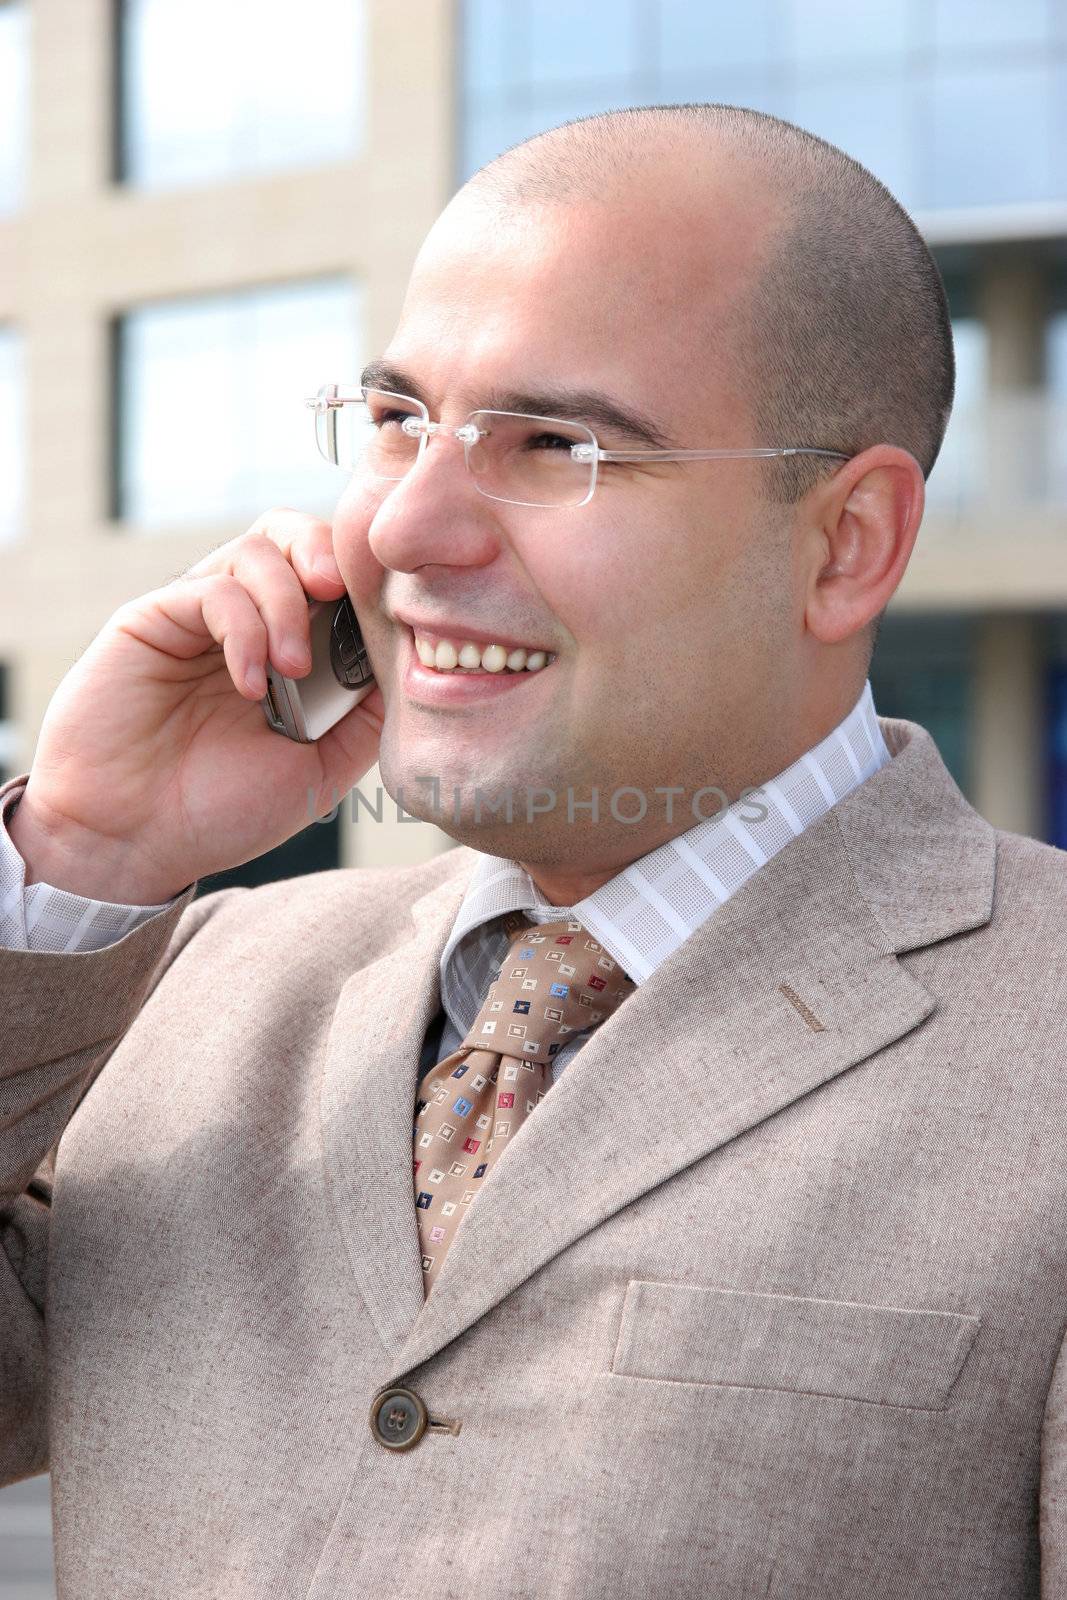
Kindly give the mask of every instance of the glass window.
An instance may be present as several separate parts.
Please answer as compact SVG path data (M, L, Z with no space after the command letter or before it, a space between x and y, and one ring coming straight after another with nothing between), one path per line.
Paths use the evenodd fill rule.
M516 6L504 7L496 0L464 0L459 19L465 90L470 95L486 94L495 96L523 81L519 32L519 12Z
M517 140L572 117L614 106L720 100L781 115L839 145L865 164L910 208L926 210L1067 199L1067 32L1054 37L1062 0L931 0L930 6L902 0L749 0L742 6L727 0L619 0L582 6L549 0L465 0L461 50L464 96L461 178Z
M950 773L968 799L972 774L972 690L974 670L974 625L969 617L944 613L918 617L889 610L882 622L869 674L876 711L880 716L903 718L919 723L930 732Z
M640 5L634 0L582 0L579 5L570 0L510 0L517 10L521 3L526 19L526 48L530 81L546 89L555 84L568 85L578 81L597 83L606 79L625 80L636 70L640 59L641 31Z
M306 399L327 381L354 382L361 365L360 294L350 281L332 279L150 305L129 313L117 326L117 473L113 513L146 529L254 516L274 505L292 504L317 515L328 515L344 486L317 453Z
M0 546L13 542L21 536L23 530L24 460L22 348L20 337L12 329L0 327Z
M133 184L152 187L201 182L258 171L300 167L353 156L362 143L364 107L364 0L320 0L301 8L286 0L122 0L120 17L122 94L120 176Z
M938 53L946 57L952 57L979 49L996 50L1014 45L1041 46L1051 43L1054 7L1060 0L988 0L933 0L933 43Z
M1067 87L1063 68L1050 63L994 64L985 60L977 67L956 66L937 73L928 80L926 115L929 121L930 141L922 190L915 202L925 208L1008 204L1067 198L1067 167L1062 158L1062 137L1058 131L1058 98Z
M840 64L874 60L900 63L913 43L913 8L899 0L865 0L861 7L852 0L784 0L785 43L788 53L802 69L814 68L822 74Z
M724 72L768 66L780 54L780 32L776 0L749 0L744 6L695 4L690 0L659 0L659 60L665 80L679 74L691 77L698 72L706 74L708 85L723 81ZM695 98L712 99L721 98L713 87Z
M988 336L984 323L974 315L953 316L952 325L956 367L955 401L941 450L927 483L927 506L932 512L951 514L973 505L983 497L986 487L985 465L987 458L986 394L988 353Z
M629 88L632 75L647 62L648 6L644 0L536 0L465 0L462 17L462 42L466 90L498 97L506 90L529 89L546 92L580 83L601 85L610 80Z
M21 205L25 187L25 171L27 148L29 9L23 0L8 0L0 6L0 215L16 210Z

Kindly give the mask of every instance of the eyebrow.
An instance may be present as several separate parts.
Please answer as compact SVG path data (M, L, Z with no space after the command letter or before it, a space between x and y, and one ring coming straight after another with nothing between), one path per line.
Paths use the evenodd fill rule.
M517 390L491 390L474 409L488 409L564 419L601 427L630 440L656 448L670 448L672 442L662 428L648 415L622 405L600 391L558 387L534 393ZM360 380L362 385L412 397L429 406L426 394L410 374L387 362L376 359L364 368Z

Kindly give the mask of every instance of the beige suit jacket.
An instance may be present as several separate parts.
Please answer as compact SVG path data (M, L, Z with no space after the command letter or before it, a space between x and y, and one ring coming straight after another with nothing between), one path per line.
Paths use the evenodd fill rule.
M419 1045L439 1003L438 961L475 858L463 847L408 870L343 870L181 902L105 950L68 956L0 951L3 1044L0 1113L0 1482L52 1468L59 1594L78 1600L172 1596L522 1600L1024 1600L1067 1596L1067 853L992 827L967 804L920 725L880 718L893 760L755 873L591 1038L490 1174L424 1304L412 1181L412 1124ZM409 1449L388 1449L368 1420L375 1394L395 1384L420 1397L433 1423Z

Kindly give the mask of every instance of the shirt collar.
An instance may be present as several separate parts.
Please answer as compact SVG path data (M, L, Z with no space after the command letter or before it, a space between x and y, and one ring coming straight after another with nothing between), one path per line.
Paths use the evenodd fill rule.
M620 964L635 983L640 984L759 868L806 828L892 759L877 720L869 678L853 708L829 734L785 769L749 795L648 852L572 907L553 906L542 899L525 869L515 861L480 853L440 962L442 1003L456 1027L469 1027L471 974L484 966L487 925L506 912L522 909L535 923L576 917Z

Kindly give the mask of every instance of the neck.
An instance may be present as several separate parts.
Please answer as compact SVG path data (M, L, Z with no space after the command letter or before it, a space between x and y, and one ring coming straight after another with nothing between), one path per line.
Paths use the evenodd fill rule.
M543 899L552 906L570 907L597 890L634 862L668 839L687 831L696 819L685 815L674 827L667 826L644 837L636 853L633 848L635 829L625 837L630 851L620 852L618 858L592 863L589 858L573 862L520 862ZM803 721L782 738L775 749L764 752L758 776L728 786L731 804L743 794L784 771L803 755L821 742L843 719L855 704L863 685L862 680L842 691L840 680L832 683L819 703L810 707Z

